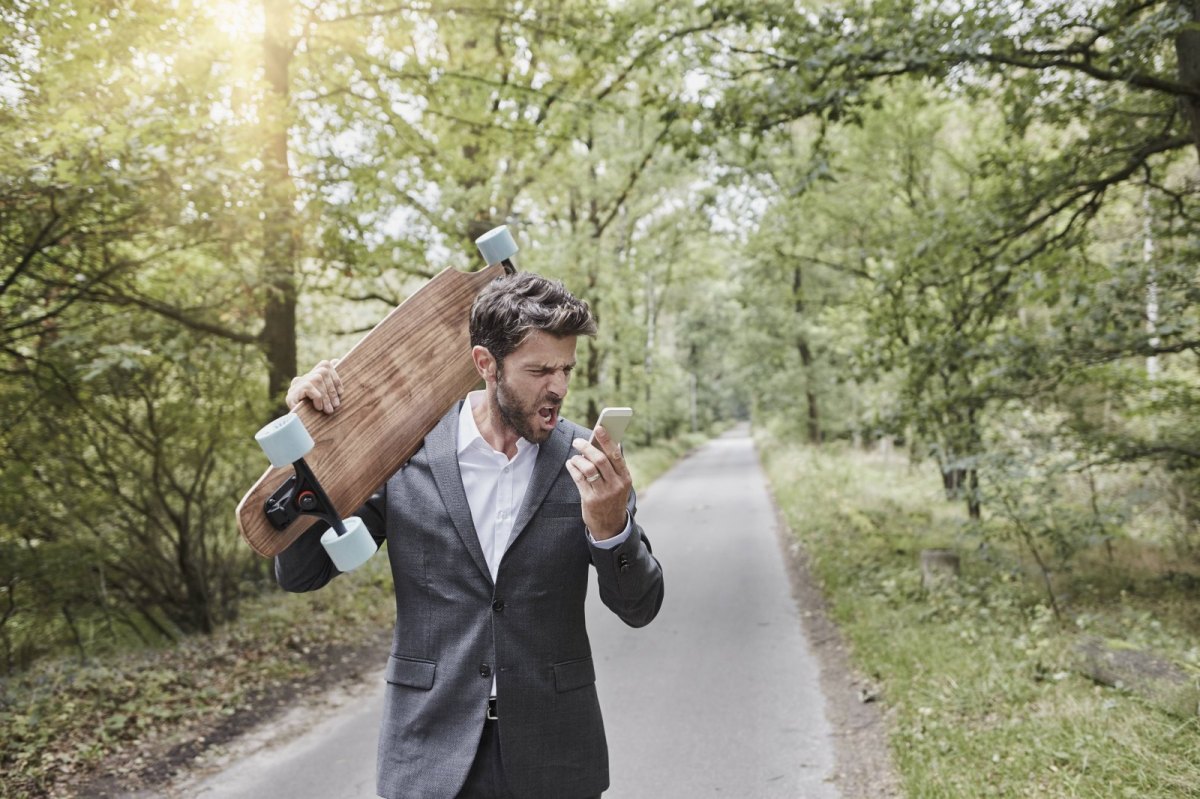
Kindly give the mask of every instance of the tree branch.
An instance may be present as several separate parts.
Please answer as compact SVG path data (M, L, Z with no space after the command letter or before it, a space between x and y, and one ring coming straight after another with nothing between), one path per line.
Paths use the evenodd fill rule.
M1020 67L1038 71L1057 68L1076 71L1105 82L1122 83L1136 87L1165 93L1179 97L1187 97L1200 100L1200 89L1152 75L1140 73L1132 73L1125 75L1102 69L1089 61L1079 61L1055 57L1044 60L1037 59L1044 53L1017 50L1011 55L1000 53L981 53L968 56L969 61Z
M604 219L593 224L592 238L599 238L607 227L615 218L620 209L624 204L630 193L657 151L661 143L666 137L673 123L668 122L663 128L653 142L638 165L631 171L628 181L618 197L614 201Z

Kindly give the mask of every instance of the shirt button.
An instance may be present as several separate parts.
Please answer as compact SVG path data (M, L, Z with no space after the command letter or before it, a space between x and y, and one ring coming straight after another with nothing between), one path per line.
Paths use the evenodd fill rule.
M500 599L495 599L492 604L492 609L498 613L503 611L505 607L505 603Z
M480 665L479 669L479 673L482 678L489 678L492 674L492 670L489 664L484 663Z

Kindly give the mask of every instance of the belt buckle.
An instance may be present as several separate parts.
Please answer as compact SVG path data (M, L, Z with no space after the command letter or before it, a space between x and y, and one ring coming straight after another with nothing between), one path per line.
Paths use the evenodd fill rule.
M498 720L497 705L497 699L494 697L488 699L485 718L489 721L494 721Z

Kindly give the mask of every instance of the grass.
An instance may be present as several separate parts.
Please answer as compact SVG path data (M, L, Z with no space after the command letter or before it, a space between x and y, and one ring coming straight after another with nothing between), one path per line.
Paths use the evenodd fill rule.
M899 453L886 457L835 446L817 450L760 437L761 450L777 498L794 534L801 540L861 670L879 682L889 709L891 744L907 797L1200 797L1200 719L1173 717L1128 693L1097 685L1076 671L1073 647L1082 631L1153 648L1185 665L1196 662L1197 626L1193 583L1179 579L1181 565L1129 540L1109 554L1077 557L1074 571L1059 577L1056 589L1066 613L1056 620L1042 587L1018 552L994 541L981 549L960 507L943 499L936 472L912 469ZM922 590L918 559L921 548L952 547L962 556L962 575L954 585L932 593Z
M192 637L173 647L107 656L83 665L73 658L44 663L5 683L0 698L0 797L74 796L82 784L101 773L119 781L151 778L167 764L155 765L174 753L182 756L229 737L297 687L311 687L326 673L329 659L352 653L354 648L390 629L394 605L386 559L376 558L355 573L341 577L320 593L297 595L270 592L244 604L240 618L209 637ZM376 651L372 659L345 664L347 670L369 670L381 665L383 655Z
M382 666L394 617L394 601L387 558L377 556L357 571L342 576L318 592L297 595L271 590L242 605L239 618L210 637L194 637L168 648L108 654L84 664L71 657L40 663L20 676L0 682L0 798L70 797L88 793L99 778L119 787L154 784L169 776L172 768L211 745L231 738L299 693L320 691L330 678L363 676ZM652 447L630 447L628 455L637 488L642 489L706 437L698 434Z

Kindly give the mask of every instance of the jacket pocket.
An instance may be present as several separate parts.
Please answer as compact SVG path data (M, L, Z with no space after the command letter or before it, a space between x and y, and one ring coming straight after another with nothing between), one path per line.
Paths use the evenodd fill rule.
M389 683L406 686L423 690L430 690L434 683L436 663L429 661L394 656L390 655L385 674L385 680Z
M594 684L595 678L593 659L589 657L556 664L553 667L556 691L561 693Z

